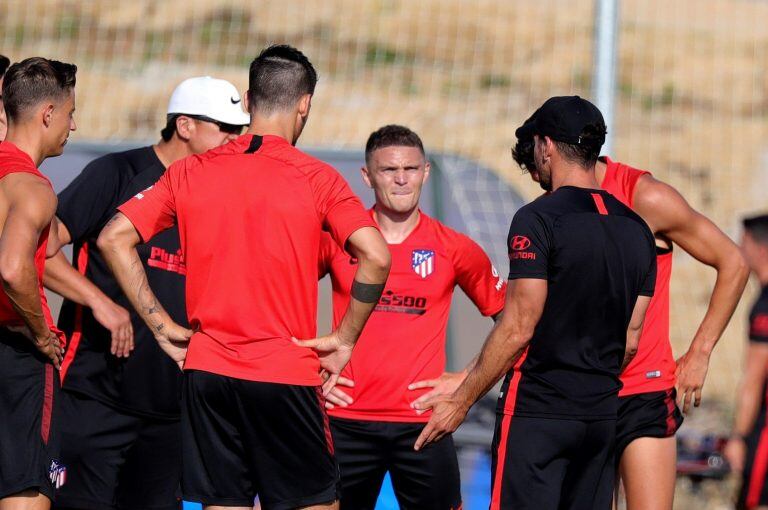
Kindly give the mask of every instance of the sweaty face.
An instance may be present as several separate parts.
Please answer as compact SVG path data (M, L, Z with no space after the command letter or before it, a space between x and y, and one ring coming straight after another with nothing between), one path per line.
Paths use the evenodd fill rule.
M0 77L0 141L3 141L5 139L7 131L7 121L3 105L2 96L2 86L4 77Z
M393 146L377 149L371 154L368 167L363 169L363 176L366 184L374 190L377 205L395 213L405 214L411 212L418 207L422 187L429 175L429 166L424 155L418 147Z
M55 103L51 115L51 119L48 128L47 137L49 141L48 146L48 156L58 156L62 153L67 142L71 131L75 131L77 127L74 120L75 104L75 91L71 89L66 98Z
M195 154L200 154L233 140L240 135L241 129L234 132L231 126L224 130L216 123L197 119L191 119L194 124L194 129L190 129L189 148Z

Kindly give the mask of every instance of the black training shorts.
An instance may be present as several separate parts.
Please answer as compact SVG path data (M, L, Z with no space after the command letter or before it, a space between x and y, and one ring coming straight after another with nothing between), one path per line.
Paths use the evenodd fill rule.
M683 423L683 416L676 403L676 392L674 388L668 390L630 395L619 398L619 408L617 414L616 439L616 459L618 463L625 448L634 440L645 437L658 438L665 438L673 436Z
M341 473L342 489L341 510L374 510L386 471L390 473L394 491L401 510L458 510L461 506L460 479L456 451L450 435L435 443L430 444L418 452L414 451L415 442L424 427L424 423L398 423L331 418L330 423Z
M320 387L248 381L200 371L187 371L184 375L182 406L182 454L183 462L182 491L185 500L199 502L204 505L251 506L257 494L263 510L281 510L332 502L338 499L339 472L334 456L333 445Z
M59 390L59 373L47 359L40 354L29 339L19 333L13 332L4 327L0 327L0 499L27 490L36 490L53 500L55 488L65 482L66 473L59 460L59 443L57 430L59 418L55 408Z
M614 451L615 420L588 421L561 419L523 417L499 414L497 420L492 447L492 485L491 510L544 510L553 509L566 510L607 509L611 507L615 476Z

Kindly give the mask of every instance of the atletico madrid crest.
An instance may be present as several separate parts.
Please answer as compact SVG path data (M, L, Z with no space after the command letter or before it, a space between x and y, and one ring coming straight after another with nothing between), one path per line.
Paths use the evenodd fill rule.
M415 273L419 275L423 278L425 278L434 272L435 260L435 252L432 250L423 250L413 250L412 255L412 267Z
M49 477L51 482L55 489L58 489L66 483L66 477L67 471L66 467L55 460L53 460L49 468Z

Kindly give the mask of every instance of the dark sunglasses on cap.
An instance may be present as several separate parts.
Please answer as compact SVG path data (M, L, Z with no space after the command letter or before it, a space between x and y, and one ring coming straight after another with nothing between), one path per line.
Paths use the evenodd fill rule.
M193 119L205 122L213 123L218 127L221 132L229 134L241 134L244 126L224 123L203 115L185 115L185 116Z

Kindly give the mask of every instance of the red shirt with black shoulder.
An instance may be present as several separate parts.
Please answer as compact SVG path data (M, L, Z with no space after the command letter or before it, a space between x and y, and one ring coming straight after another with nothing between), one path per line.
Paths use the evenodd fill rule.
M318 357L314 351L293 345L291 337L303 339L316 337L318 253L322 232L326 231L342 246L355 230L376 226L341 175L330 166L302 152L281 137L246 134L227 144L200 155L194 155L171 165L155 185L140 193L118 208L132 222L144 241L177 223L187 269L186 298L190 327L196 331L191 339L184 369L204 371L246 380L312 386L320 384Z
M10 142L6 141L0 143L0 180L11 173L29 173L42 179L50 186L50 180L39 171L29 155ZM35 266L38 277L39 294L45 319L51 331L55 332L59 338L62 346L66 344L66 337L55 325L47 303L47 300L43 286L43 277L50 224L44 228L39 237L35 253ZM6 293L0 291L0 325L17 326L24 326L25 324L22 318L13 307Z
M356 420L398 422L427 422L431 413L417 414L409 404L430 390L408 390L408 385L421 380L437 378L444 372L446 360L445 343L450 307L455 285L460 286L484 316L493 316L504 308L506 280L500 276L481 247L465 235L455 231L421 212L418 225L402 243L388 245L393 261L386 287L356 345L351 358L342 375L355 381L354 388L341 388L355 400L351 405L328 410L331 416ZM357 267L356 260L343 250L329 235L322 240L319 261L319 275L331 274L333 290L333 326L337 328L350 302L350 290Z
M667 390L674 387L676 366L671 347L669 329L670 285L672 262L672 250L660 248L656 246L657 267L655 291L647 310L636 355L620 376L623 386L618 396L623 396ZM636 169L622 163L616 162L607 157L602 157L607 167L601 187L629 207L633 209L634 190L639 179L644 175L651 175L646 171Z

